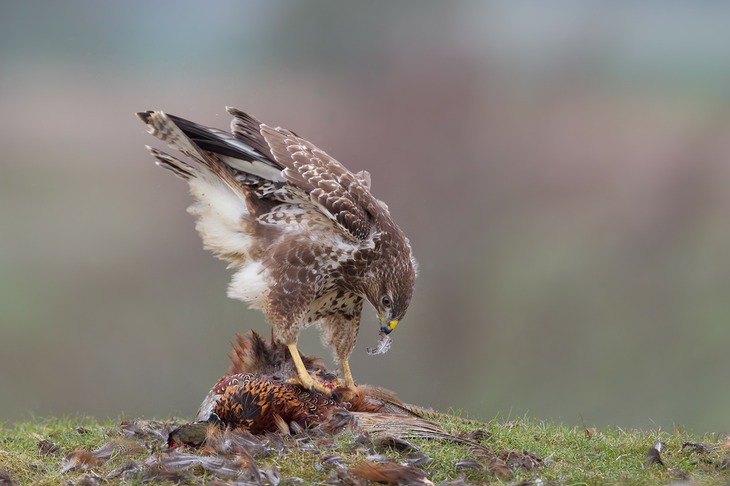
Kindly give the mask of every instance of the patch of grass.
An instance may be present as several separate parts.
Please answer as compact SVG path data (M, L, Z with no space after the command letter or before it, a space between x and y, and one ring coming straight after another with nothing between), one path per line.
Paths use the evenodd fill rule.
M0 427L0 469L9 472L13 479L23 484L53 485L61 483L67 479L74 479L75 474L64 475L60 474L62 460L65 454L79 448L96 447L106 440L107 430L118 425L110 422L103 423L87 418L42 418L27 422L20 422L13 424L6 424Z
M682 432L638 431L617 428L591 429L536 421L526 418L507 421L494 420L489 425L465 420L444 415L437 420L455 435L463 434L480 443L487 450L483 451L456 442L416 439L410 440L431 460L419 466L434 483L462 478L469 484L515 484L524 481L564 484L663 484L683 480L698 484L727 484L730 479L730 448L724 438L711 434L699 437ZM114 451L104 463L62 471L69 464L63 460L73 451L81 449L92 451L120 437L120 421L101 422L88 418L43 418L29 421L0 425L0 471L5 471L20 484L56 485L69 481L76 483L86 476L103 480L112 470L132 461L141 461L153 454L166 450L166 445L161 438L134 439L143 447ZM270 453L255 460L260 469L277 468L281 478L298 477L306 484L323 483L332 472L334 466L320 463L328 455L342 455L344 465L353 466L365 460L369 451L360 445L358 434L347 430L331 441L319 442L317 449L296 447L294 438L284 453ZM664 443L659 454L664 465L647 462L647 452L659 438ZM192 478L202 483L208 482L216 476L199 468L192 468ZM409 452L387 449L380 451L397 462L407 460ZM118 476L109 480L110 484L140 484L140 478L122 479ZM499 457L506 468L494 468L489 458ZM183 420L169 420L164 423L169 428ZM706 448L686 443L702 443ZM529 457L538 458L532 464Z

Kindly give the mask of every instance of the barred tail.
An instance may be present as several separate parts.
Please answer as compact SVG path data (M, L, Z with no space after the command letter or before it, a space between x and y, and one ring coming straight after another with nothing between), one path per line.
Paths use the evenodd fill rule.
M147 147L159 166L168 170L187 182L195 201L187 210L196 218L196 228L203 240L205 248L211 250L220 258L227 261L235 267L241 267L249 259L252 246L252 236L249 232L246 223L249 219L247 200L248 190L240 181L236 180L236 172L217 156L202 148L196 140L191 138L179 125L193 124L168 115L160 111L147 111L136 114L147 126L150 133L190 159L185 161L152 147Z
M137 116L148 126L148 132L190 158L195 162L204 166L222 179L234 179L242 173L270 181L283 182L282 169L263 150L263 139L259 133L255 119L250 116L244 120L250 124L244 134L241 119L234 119L235 133L229 133L218 129L206 127L182 118L167 114L161 111L137 112ZM162 162L162 167L169 168L171 156L167 155L162 160L154 153L152 154ZM181 176L176 169L180 167L179 161L171 164L176 168L172 171ZM233 113L241 113L234 109L231 109ZM261 140L256 139L257 134Z
M186 181L190 181L190 179L197 177L199 171L189 164L174 157L166 153L156 149L148 145L146 145L147 150L155 157L157 165L174 173L178 177Z

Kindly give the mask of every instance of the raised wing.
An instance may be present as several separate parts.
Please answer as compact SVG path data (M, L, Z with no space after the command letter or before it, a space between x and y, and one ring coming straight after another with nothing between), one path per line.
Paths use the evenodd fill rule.
M282 173L289 183L309 194L311 199L331 217L353 240L362 241L369 237L375 222L375 216L385 208L369 192L369 175L365 172L354 174L322 150L288 130L281 128L274 128L261 124L261 132L270 149L275 161L284 167Z
M153 134L202 163L210 167L208 158L212 155L236 172L252 175L276 183L290 184L294 189L289 195L299 194L304 202L308 199L349 238L355 241L361 241L369 237L373 227L375 215L386 208L369 193L370 175L366 172L353 173L323 151L289 130L269 127L250 115L234 108L228 107L227 111L234 116L231 126L231 133L203 126L178 117L157 112L147 112L138 114L150 127ZM165 119L170 121L185 137L178 136L163 123ZM272 195L271 189L260 192L261 197Z

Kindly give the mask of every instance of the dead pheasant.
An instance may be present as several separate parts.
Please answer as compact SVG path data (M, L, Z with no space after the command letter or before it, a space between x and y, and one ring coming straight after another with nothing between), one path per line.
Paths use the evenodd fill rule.
M335 410L372 413L379 412L414 415L393 393L380 388L363 385L354 388L343 388L337 376L328 371L321 359L302 355L302 360L307 370L315 380L326 389L338 389L338 397L334 398L322 393L310 391L292 382L291 378L296 376L297 370L286 347L272 339L269 343L253 330L247 336L236 335L236 343L232 343L233 353L229 356L232 362L227 374L216 383L204 400L198 412L197 421L219 421L230 427L243 427L255 434L279 430L281 423L277 416L287 424L305 428L321 423Z
M258 435L268 432L299 430L317 426L332 433L349 426L368 432L374 437L391 437L396 438L419 437L448 439L481 447L473 441L451 435L437 424L424 418L419 407L404 404L391 392L382 388L359 384L356 388L343 387L337 376L329 371L320 359L302 355L302 360L308 372L325 389L339 389L336 398L317 391L310 391L291 381L297 374L297 369L285 345L272 340L268 342L253 330L245 336L237 335L230 358L232 363L227 374L216 383L205 398L199 410L196 423L183 426L171 433L168 442L171 447L179 444L200 445L210 433L210 424L215 423L232 429L241 428Z

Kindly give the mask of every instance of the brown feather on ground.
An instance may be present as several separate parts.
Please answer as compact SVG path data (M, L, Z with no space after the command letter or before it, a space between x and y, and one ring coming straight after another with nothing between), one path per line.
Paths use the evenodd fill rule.
M413 466L403 466L398 464L386 462L384 463L377 463L366 460L349 469L353 474L363 479L384 484L391 484L400 485L405 484L412 485L416 484L431 485L435 484L427 478L423 471Z

